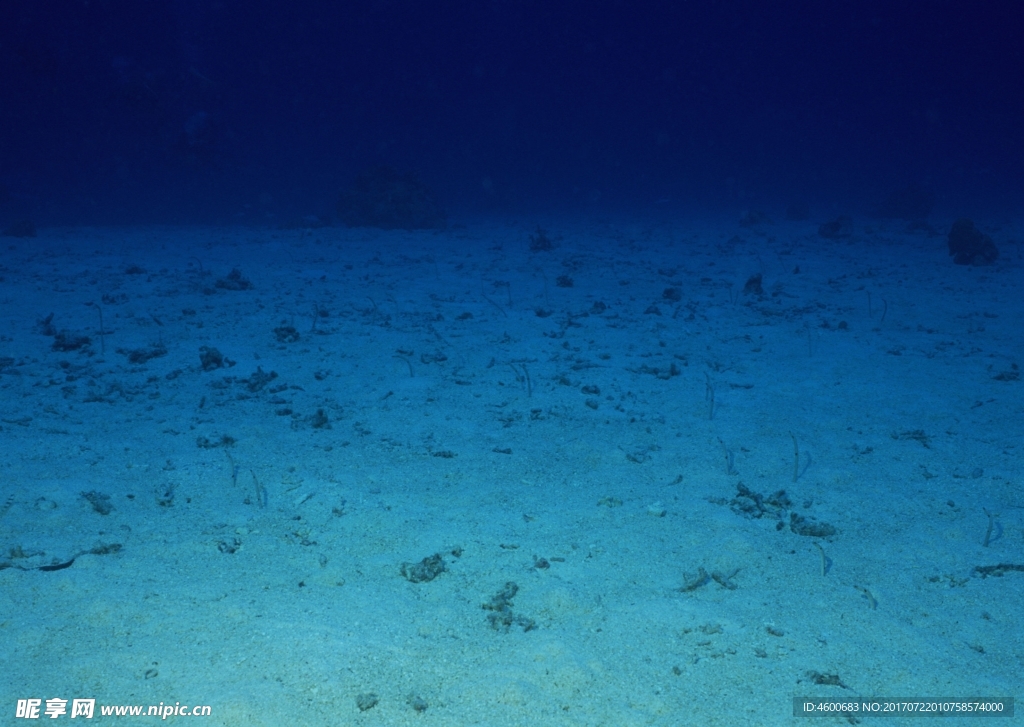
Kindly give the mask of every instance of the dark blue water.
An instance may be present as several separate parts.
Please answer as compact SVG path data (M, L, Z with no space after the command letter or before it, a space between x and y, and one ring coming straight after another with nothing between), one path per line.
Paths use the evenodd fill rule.
M734 211L804 206L815 217L838 211L870 213L910 185L950 217L1017 210L1022 191L1024 93L1020 3L661 2L332 2L79 0L75 2L5 0L0 9L0 222L30 217L35 224L153 222L279 224L313 215L330 222L338 193L364 168L381 164L416 172L455 219L510 213L669 215L692 209Z

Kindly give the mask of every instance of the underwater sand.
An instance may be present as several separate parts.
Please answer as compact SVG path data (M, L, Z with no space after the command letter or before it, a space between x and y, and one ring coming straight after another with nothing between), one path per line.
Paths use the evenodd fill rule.
M205 704L213 708L203 725L793 725L793 698L1016 696L1024 680L1024 571L982 577L975 567L1024 563L1024 383L1021 379L1024 272L1019 227L990 225L1003 256L988 269L952 265L943 235L905 231L902 223L859 222L850 240L823 240L812 223L769 223L750 228L715 220L667 224L551 223L554 250L530 252L533 221L471 225L442 233L198 228L57 229L2 243L0 357L0 691L11 714L17 698L95 698L98 704ZM411 582L401 571L439 553L445 569L431 581ZM200 347L219 350L225 365L203 371ZM783 507L737 497L740 485ZM747 280L760 272L764 293L743 292ZM361 712L356 697L372 693L378 704ZM492 603L512 583L515 597ZM795 513L813 534L790 526Z

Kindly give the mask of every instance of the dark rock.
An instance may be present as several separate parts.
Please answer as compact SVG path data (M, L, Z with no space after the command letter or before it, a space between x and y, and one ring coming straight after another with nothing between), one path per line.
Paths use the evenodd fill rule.
M227 290L239 291L252 289L254 286L249 280L245 278L236 267L225 277L217 280L214 284L216 288Z
M370 692L357 695L356 700L357 708L362 712L368 711L374 707L379 703L379 698L377 694Z
M277 341L281 343L292 343L296 342L301 338L296 328L290 325L283 325L273 329L273 332Z
M519 589L518 585L513 582L507 582L502 590L496 594L487 602L482 604L482 608L491 612L488 616L488 621L492 628L498 631L508 632L513 625L522 627L525 632L533 630L538 626L534 620L514 613L512 610L514 598Z
M109 495L95 491L82 492L81 496L92 505L93 510L101 515L107 515L115 509L111 503L111 498Z
M65 331L60 331L55 334L52 349L61 352L68 352L82 349L90 344L91 340L89 337L76 335Z
M954 259L954 264L980 266L992 264L999 256L998 250L994 243L992 238L976 229L972 220L968 219L961 219L954 222L948 236L948 245L949 253Z
M263 390L266 385L278 377L278 374L274 371L269 372L264 372L259 365L256 371L244 382L250 393L257 393Z
M794 533L801 536L823 538L828 538L833 536L837 533L835 527L827 523L818 521L812 517L805 517L792 512L790 515L790 530Z
M122 349L118 349L117 352L125 355L130 363L137 364L144 364L152 359L167 355L168 349L162 344L151 344L150 347L130 350Z
M331 427L329 419L323 409L321 407L312 415L307 420L310 426L315 429L330 429Z
M852 219L847 216L840 216L819 226L819 236L828 239L840 239L852 237L853 232L853 226Z
M217 547L219 552L227 554L235 554L241 546L243 542L238 538L236 537L229 540L217 540Z
M55 326L53 325L54 313L51 312L49 315L42 319L37 320L36 326L36 330L43 335L48 336L55 336L58 332Z
M531 234L529 248L531 252L535 252L550 251L554 249L554 245L543 229L538 226L536 233Z
M211 371L222 367L226 365L226 361L223 355L215 348L204 346L200 346L200 356L201 366L203 371Z
M766 496L751 490L742 483L737 483L737 496L728 503L733 512L749 519L759 519L763 517L780 519L792 506L792 502L784 490L780 490L770 495Z
M400 173L389 167L379 166L362 172L351 187L341 194L337 207L338 218L348 227L373 227L383 229L443 229L446 225L446 215L437 204L432 194L413 173Z
M436 553L423 559L418 563L412 563L406 562L401 565L401 575L413 583L430 582L447 569L440 553Z
M429 705L427 701L420 696L413 694L407 696L407 703L415 712L422 713L427 710Z

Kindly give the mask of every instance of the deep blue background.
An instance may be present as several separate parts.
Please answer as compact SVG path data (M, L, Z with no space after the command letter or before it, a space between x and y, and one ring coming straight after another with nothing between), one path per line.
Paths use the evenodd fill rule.
M895 189L916 182L936 192L939 208L952 214L1017 213L1024 193L1023 5L1019 2L634 2L527 0L321 2L253 0L3 0L0 4L0 222L28 214L39 223L169 221L279 223L311 214L331 215L337 193L365 165L383 163L418 171L456 218L495 213L550 214L780 209L791 201L807 201L815 214L866 211Z

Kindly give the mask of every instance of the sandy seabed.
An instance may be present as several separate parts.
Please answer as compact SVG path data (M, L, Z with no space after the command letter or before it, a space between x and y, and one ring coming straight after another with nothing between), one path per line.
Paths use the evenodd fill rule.
M995 266L976 268L952 265L943 234L868 221L846 240L822 240L815 224L555 222L545 226L553 249L530 251L533 220L460 226L442 233L201 228L51 229L34 239L0 239L0 688L8 714L20 698L96 698L98 705L210 704L209 725L796 725L792 699L1019 697L1024 669L1024 572L990 567L1024 565L1023 231L1015 223L985 224L1003 251ZM812 722L847 725L843 715Z

